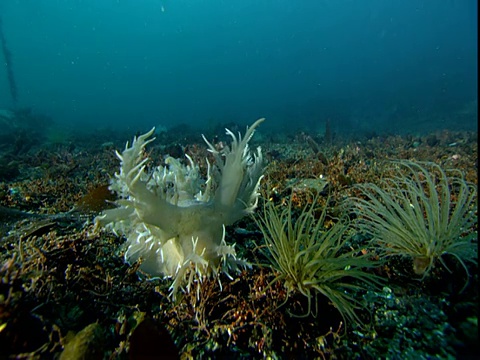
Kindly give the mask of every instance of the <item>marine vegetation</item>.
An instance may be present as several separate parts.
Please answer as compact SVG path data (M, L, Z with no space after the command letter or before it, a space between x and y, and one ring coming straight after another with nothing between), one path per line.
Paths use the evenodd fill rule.
M349 223L344 219L339 220L327 228L326 224L327 206L322 209L318 217L317 213L317 196L311 204L305 206L297 218L291 201L282 209L269 200L265 203L263 213L256 221L263 234L265 242L265 254L270 262L270 266L278 273L271 283L282 282L287 291L289 296L299 292L308 299L308 307L305 316L318 314L316 299L319 294L326 296L341 314L343 319L359 324L364 323L354 310L365 307L356 296L356 292L367 287L367 284L380 284L380 278L365 269L377 266L378 262L370 259L371 255L364 249L354 249L349 246ZM312 301L315 302L315 311L312 312Z
M201 179L199 166L187 155L188 165L184 165L177 159L166 157L165 166L159 166L150 171L146 170L148 159L144 154L145 146L155 139L147 139L154 133L154 129L134 139L131 145L127 144L122 154L116 153L121 162L120 171L111 182L110 189L118 195L117 208L106 211L95 219L97 227L105 227L118 234L124 235L128 241L128 248L125 254L126 261L133 262L141 259L140 269L151 275L174 278L170 293L174 297L179 289L186 284L186 291L190 290L195 283L199 284L203 277L218 272L219 266L226 275L248 264L237 258L234 245L227 245L225 241L225 228L253 211L256 207L259 194L257 190L264 170L262 154L260 148L253 154L249 149L248 144L256 129L265 119L260 119L247 129L244 137L235 135L227 129L227 133L232 139L231 145L218 150L204 138L215 159L215 164L208 163L208 172L206 181Z
M381 180L378 185L372 184L362 184L357 186L361 193L354 200L359 217L359 226L362 231L372 237L373 241L381 247L386 256L405 256L413 259L413 271L418 275L427 276L438 261L449 271L443 257L452 256L465 270L468 276L467 262L477 263L476 227L477 223L477 191L475 185L465 181L460 171L444 171L439 165L432 163L405 161L395 161L394 166L395 176Z

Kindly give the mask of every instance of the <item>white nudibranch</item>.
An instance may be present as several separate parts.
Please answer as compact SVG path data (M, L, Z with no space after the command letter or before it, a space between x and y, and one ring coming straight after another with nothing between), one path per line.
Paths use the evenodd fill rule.
M125 254L126 261L130 263L142 259L140 267L143 271L151 275L172 278L171 294L173 298L180 288L190 289L193 282L200 283L203 277L216 273L219 269L230 277L232 273L249 264L236 256L234 245L227 245L225 241L225 227L253 212L257 205L259 194L258 190L264 169L263 159L260 147L254 152L250 151L248 144L256 129L265 119L261 118L246 130L245 136L236 136L226 128L227 133L232 139L231 145L219 151L204 138L209 150L215 158L215 164L208 163L208 172L206 180L201 179L198 165L187 155L187 167L178 160L170 157L166 159L165 164L147 172L147 163L149 159L144 155L144 148L155 139L150 139L156 128L134 139L130 147L128 141L123 153L116 153L120 161L120 172L115 175L109 188L118 195L117 208L105 211L95 219L96 228L106 228L115 234L126 236L128 248Z

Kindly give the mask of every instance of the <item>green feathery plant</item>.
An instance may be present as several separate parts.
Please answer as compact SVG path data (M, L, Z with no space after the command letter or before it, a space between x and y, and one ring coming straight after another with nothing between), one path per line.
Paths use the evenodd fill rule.
M396 168L396 175L392 178L382 180L378 186L374 184L357 185L361 195L353 200L359 216L359 227L365 233L371 235L373 239L384 251L387 256L397 255L412 257L414 272L423 278L428 275L437 260L450 271L441 257L448 254L457 259L467 273L467 285L469 275L466 262L477 263L476 227L477 223L477 189L475 185L465 181L462 173L457 170L449 172L450 177L438 164L407 161L397 161L392 163Z
M368 259L369 254L362 254L361 249L355 250L345 245L349 238L347 232L349 225L344 221L339 221L329 228L325 228L326 208L322 210L319 219L315 217L316 204L317 196L312 203L304 207L298 217L293 216L292 201L282 208L276 206L270 201L265 201L263 213L260 217L255 219L264 236L265 244L265 254L270 262L270 266L278 273L270 285L279 281L283 283L288 293L287 299L292 293L300 293L308 299L308 308L305 317L312 313L311 306L313 300L317 310L316 295L321 294L327 297L340 313L345 322L349 320L359 324L363 323L354 310L365 307L355 296L356 291L363 288L368 284L380 284L380 278L373 274L366 272L363 268L369 268L379 264Z

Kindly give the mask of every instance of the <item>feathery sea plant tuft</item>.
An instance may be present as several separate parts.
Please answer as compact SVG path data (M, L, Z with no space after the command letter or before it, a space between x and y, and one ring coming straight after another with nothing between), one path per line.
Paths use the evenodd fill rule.
M444 171L438 164L432 163L405 161L397 161L392 164L396 170L396 176L383 180L379 185L371 184L362 184L357 186L361 194L354 201L359 217L359 224L361 231L372 236L374 242L379 245L387 256L397 255L412 257L414 272L423 278L428 275L438 260L450 272L442 257L447 254L456 258L467 274L467 283L469 275L466 262L477 263L476 227L477 223L477 187L466 181L459 170Z
M381 283L381 279L377 276L364 270L375 266L379 263L369 260L369 254L362 253L360 249L353 250L347 246L349 224L343 220L337 222L327 229L325 226L326 208L321 210L320 217L316 218L316 197L311 205L305 206L299 215L295 218L291 200L283 209L269 201L265 202L263 212L255 221L263 233L266 246L265 254L270 262L270 266L278 273L270 285L278 281L283 282L289 296L295 293L300 293L308 299L308 308L305 317L312 313L312 301L316 301L317 294L325 295L338 310L346 323L347 320L359 324L363 323L355 311L365 306L355 297L355 293L369 285Z

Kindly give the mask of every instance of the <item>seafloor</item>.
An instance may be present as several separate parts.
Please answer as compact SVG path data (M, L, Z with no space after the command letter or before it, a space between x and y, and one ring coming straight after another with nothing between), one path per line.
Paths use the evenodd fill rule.
M236 243L237 253L254 265L231 280L224 276L204 280L199 293L185 293L172 303L167 297L170 280L148 280L138 270L138 264L126 264L123 257L125 239L106 232L95 232L91 220L115 199L108 189L109 179L119 169L115 149L121 150L135 134L104 129L91 134L73 134L59 131L42 134L27 129L3 138L0 147L0 358L120 359L167 358L196 359L200 358L359 359L458 359L478 357L478 278L476 265L468 262L469 282L464 291L465 270L447 258L448 270L439 263L424 280L413 273L411 259L391 257L374 271L384 279L384 285L359 289L355 295L364 308L358 315L365 325L344 324L336 308L321 294L314 299L316 311L307 312L307 302L303 294L288 294L280 282L271 283L277 274L267 265L261 249L263 238L251 217L227 229L227 243ZM290 200L297 210L312 200L312 192L320 192L319 206L328 206L332 222L339 205L353 193L355 184L378 181L387 176L387 161L394 159L435 162L445 169L460 169L468 182L477 184L478 158L477 132L439 130L426 135L363 135L344 137L327 132L322 135L299 132L286 135L263 133L261 128L250 146L261 145L268 164L262 186L263 197L280 204ZM188 154L205 168L206 146L198 133L180 126L158 134L148 151L153 163L160 164L165 154L181 158ZM220 127L205 135L217 143L226 140Z

